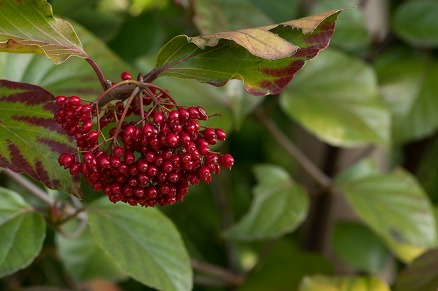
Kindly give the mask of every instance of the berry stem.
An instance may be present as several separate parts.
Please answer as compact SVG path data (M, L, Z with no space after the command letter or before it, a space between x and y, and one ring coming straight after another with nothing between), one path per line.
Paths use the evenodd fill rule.
M276 140L300 165L317 183L325 189L331 189L332 185L332 179L324 173L308 158L304 154L301 150L296 147L294 143L283 133L280 130L265 114L261 109L257 109L253 112L257 118L261 123Z
M97 63L95 63L93 59L89 58L86 58L87 63L88 62L95 72L100 82L103 89L104 90L106 90L108 87L108 83L105 78L102 72L98 66Z
M149 88L149 94L153 94L150 90L151 87L157 89L169 98L173 102L176 104L175 100L170 96L169 92L154 84L141 82L134 80L124 80L106 89L93 103L99 105L99 107L102 107L114 100L119 100L123 101L129 98L131 92L137 87L145 90L146 92Z
M143 128L145 125L145 118L144 109L143 94L140 93L139 100L140 111L140 115L142 126Z
M113 142L115 145L117 142L117 138L121 128L123 122L129 109L130 105L136 96L139 92L141 90L137 86L131 94L123 112L117 125L116 131L115 132L113 136L114 139Z

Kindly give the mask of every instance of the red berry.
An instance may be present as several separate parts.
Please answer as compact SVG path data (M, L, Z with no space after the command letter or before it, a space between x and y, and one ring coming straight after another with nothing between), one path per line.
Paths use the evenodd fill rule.
M157 197L158 193L158 191L156 187L154 186L150 186L145 189L145 193L148 198L153 198Z
M234 162L234 158L229 154L225 154L220 156L220 165L224 168L229 169L233 166Z
M110 158L108 157L109 156L104 155L100 156L97 160L97 161L99 165L100 166L105 169L110 167L111 163Z
M190 118L193 119L198 119L199 117L199 113L198 109L197 109L194 107L188 107L187 109L189 113Z
M171 134L167 135L166 141L168 145L168 146L172 147L176 147L178 144L179 140L179 136L174 133L169 133Z
M56 99L55 103L57 104L55 105L61 106L63 105L66 99L66 97L64 96L57 96Z
M129 165L135 162L135 156L133 152L127 151L129 152L125 152L124 156L124 160L127 165Z
M164 123L165 118L163 112L159 111L155 113L153 119L155 124L160 125Z
M128 72L122 72L121 75L121 79L124 80L130 80L131 78L131 74Z
M118 158L119 158L123 157L124 153L124 151L122 147L118 146L116 146L113 150L113 155Z
M190 114L188 110L185 108L182 107L178 109L180 118L180 120L184 122L185 121L186 121L190 118Z
M214 139L216 138L216 134L214 129L210 128L206 128L203 132L203 134L206 140Z
M93 144L97 142L99 135L99 133L95 130L88 132L88 138L89 142Z
M199 106L197 106L196 109L197 109L199 113L199 118L197 119L202 120L208 120L208 118L209 118L207 113L203 107Z

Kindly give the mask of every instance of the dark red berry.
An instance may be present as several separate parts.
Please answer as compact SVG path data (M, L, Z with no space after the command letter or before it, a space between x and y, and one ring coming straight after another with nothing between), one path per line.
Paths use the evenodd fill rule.
M124 80L130 80L131 78L131 74L128 72L122 72L121 75L121 79Z
M234 158L229 154L225 154L220 156L220 165L224 168L229 169L233 166L234 162Z

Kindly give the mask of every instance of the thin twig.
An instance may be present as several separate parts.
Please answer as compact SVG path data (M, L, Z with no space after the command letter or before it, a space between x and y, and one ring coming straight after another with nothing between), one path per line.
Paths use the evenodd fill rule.
M2 173L19 185L28 190L31 195L37 198L51 208L56 206L57 201L51 197L43 190L20 174L12 171L8 169L2 169ZM87 217L85 212L83 212L83 208L79 209L74 208L70 205L66 205L64 209L66 214L70 215L68 219L72 218L72 215L79 219L79 225L77 229L73 233L69 234L71 238L79 236L86 227Z
M50 207L51 207L55 204L55 200L49 196L48 196L46 192L25 178L20 174L12 171L8 169L2 169L2 173L24 188L29 191L29 193L43 202Z
M209 286L222 287L226 287L230 285L226 283L217 279L199 275L194 275L193 278L194 283L198 285Z
M245 279L243 275L236 274L224 268L194 259L191 259L191 264L193 269L199 272L211 275L221 279L223 281L235 286L239 285L243 283Z
M332 179L330 178L317 167L309 158L305 156L285 134L281 132L279 128L269 119L261 109L256 109L254 112L255 115L261 123L268 131L287 152L292 156L309 175L325 189L329 189L332 185Z

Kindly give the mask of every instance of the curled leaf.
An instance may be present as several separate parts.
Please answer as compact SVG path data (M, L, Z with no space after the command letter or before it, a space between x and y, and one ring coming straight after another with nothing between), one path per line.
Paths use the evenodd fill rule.
M73 28L68 22L54 17L51 6L44 0L22 0L18 1L6 0L0 0L0 41L0 52L27 53L44 54L50 59L58 64L63 62L71 56L76 56L86 58L89 56L83 51L81 43Z
M222 86L232 79L239 79L244 82L246 90L251 94L260 96L279 93L292 79L296 72L302 68L307 60L314 58L319 52L327 47L333 34L337 16L342 10L332 10L311 16L278 24L255 28L190 37L183 35L177 36L168 42L158 53L156 67L153 73L156 76L165 75L188 79L194 79L217 86Z

